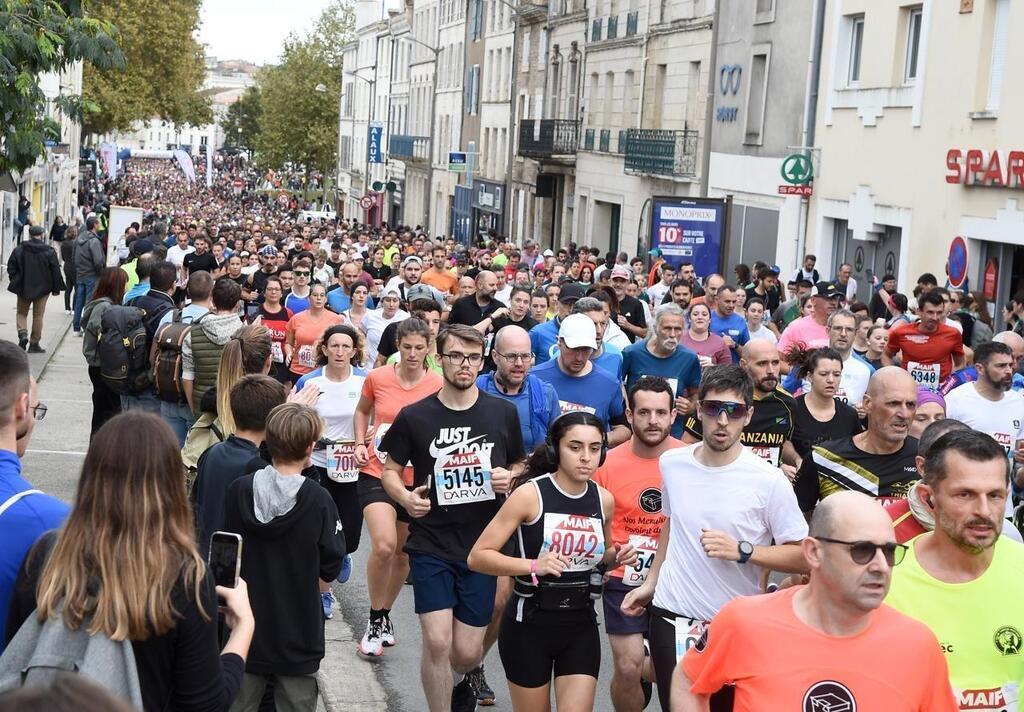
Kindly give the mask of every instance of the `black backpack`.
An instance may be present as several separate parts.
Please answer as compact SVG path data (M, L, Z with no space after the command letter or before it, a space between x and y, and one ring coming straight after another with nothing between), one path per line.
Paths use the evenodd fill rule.
M102 315L97 348L100 365L100 376L110 389L119 394L129 396L138 395L149 387L151 381L148 355L147 336L145 325L146 311L140 308L127 306L111 306Z
M171 322L157 328L154 339L156 346L153 366L152 379L155 392L161 401L178 404L186 401L181 381L182 369L182 345L194 323L201 321L202 317L188 323L182 323L182 309L175 309Z

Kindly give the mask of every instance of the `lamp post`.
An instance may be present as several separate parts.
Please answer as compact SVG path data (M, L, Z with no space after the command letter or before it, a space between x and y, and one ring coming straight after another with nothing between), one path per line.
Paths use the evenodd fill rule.
M343 75L350 76L365 82L370 86L370 100L368 106L367 125L372 120L373 108L374 103L373 98L375 87L375 79L368 79L358 74L357 71L343 71ZM369 188L370 184L369 175L370 166L368 152L364 151L365 161L365 171L363 176L364 186L364 194L369 192ZM355 118L354 114L351 118L354 133ZM376 70L376 66L365 68Z

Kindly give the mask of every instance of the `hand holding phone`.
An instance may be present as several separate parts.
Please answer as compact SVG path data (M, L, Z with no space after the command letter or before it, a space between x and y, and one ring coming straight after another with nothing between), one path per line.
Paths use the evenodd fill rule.
M242 537L238 534L230 532L217 531L212 533L208 559L208 564L216 585L228 588L234 588L239 578L242 548Z

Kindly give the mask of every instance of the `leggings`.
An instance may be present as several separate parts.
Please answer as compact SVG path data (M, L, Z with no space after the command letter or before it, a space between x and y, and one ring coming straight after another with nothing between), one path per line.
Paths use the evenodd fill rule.
M360 541L363 522L363 515L357 488L357 482L347 483L337 483L330 479L325 468L315 466L310 470L316 470L316 476L310 478L318 480L321 485L331 496L336 506L342 525L348 554L354 553L358 548Z
M677 664L676 653L676 628L674 622L678 618L690 621L695 625L700 625L700 621L694 621L686 616L676 614L652 605L650 611L649 641L662 712L670 712L670 695L672 674ZM711 696L710 703L710 712L732 712L734 688L726 686Z

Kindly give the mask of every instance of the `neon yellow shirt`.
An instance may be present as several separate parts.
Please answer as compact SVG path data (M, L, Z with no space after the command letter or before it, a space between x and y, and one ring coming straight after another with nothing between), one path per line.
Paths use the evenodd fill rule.
M915 545L930 534L924 534L912 541L904 561L894 569L891 588L885 603L929 626L941 643L949 667L951 682L962 710L977 712L1019 712L1018 690L1024 681L1024 546L1001 535L997 541L992 562L984 574L969 583L952 584L939 581L924 571L916 558Z
M425 359L428 368L442 376L443 374L442 366L436 356L432 355L428 355ZM396 352L388 357L386 361L387 364L395 364L401 362L401 356L400 352Z
M390 266L392 263L393 258L396 254L400 254L400 247L394 244L384 249L384 264Z

